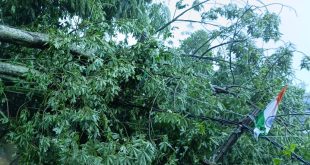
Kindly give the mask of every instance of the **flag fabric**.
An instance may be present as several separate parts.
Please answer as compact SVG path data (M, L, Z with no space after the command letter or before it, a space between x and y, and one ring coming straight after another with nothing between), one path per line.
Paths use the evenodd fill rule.
M275 119L278 108L279 103L280 103L285 92L287 88L287 84L279 93L277 97L272 100L267 106L265 110L260 112L257 117L255 121L254 137L257 139L260 133L261 134L268 134L269 131L274 120Z

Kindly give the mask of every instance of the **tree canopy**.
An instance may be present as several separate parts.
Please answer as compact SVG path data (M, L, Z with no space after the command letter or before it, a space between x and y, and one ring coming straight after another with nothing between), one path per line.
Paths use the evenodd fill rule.
M22 164L207 164L265 164L287 162L291 164L309 163L310 157L309 153L310 143L309 134L310 122L304 111L305 107L303 102L304 90L293 85L294 73L291 65L295 49L293 44L287 43L271 51L258 46L258 42L281 41L281 34L279 30L280 20L279 15L269 10L270 4L244 2L219 4L210 0L200 1L196 0L189 4L181 0L176 2L176 11L170 11L167 4L149 0L1 0L0 5L0 92L1 100L0 123L0 137L2 143L11 143L17 146L16 161ZM267 105L286 84L289 86L281 104L277 117L270 134L255 140L252 133L254 125L252 118ZM203 25L205 29L199 29L178 44L168 42L177 36L172 35L178 30L174 22ZM200 15L199 20L186 20L181 17L190 12L194 12ZM304 57L301 68L309 69L309 56Z

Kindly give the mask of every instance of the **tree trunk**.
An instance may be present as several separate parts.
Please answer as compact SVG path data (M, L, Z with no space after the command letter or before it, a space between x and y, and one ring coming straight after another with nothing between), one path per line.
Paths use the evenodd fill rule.
M43 49L48 48L50 45L49 35L43 33L31 32L18 29L2 25L0 25L0 41L18 45L26 46L27 47ZM71 53L75 55L78 55L83 56L88 58L94 56L92 52L83 50L81 45L75 44L71 44L69 47Z

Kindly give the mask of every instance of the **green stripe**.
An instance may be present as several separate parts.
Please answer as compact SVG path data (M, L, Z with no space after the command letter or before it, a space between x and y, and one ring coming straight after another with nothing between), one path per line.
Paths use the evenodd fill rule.
M264 111L261 111L258 116L255 124L255 127L262 131L265 131L266 130L265 126L265 122Z

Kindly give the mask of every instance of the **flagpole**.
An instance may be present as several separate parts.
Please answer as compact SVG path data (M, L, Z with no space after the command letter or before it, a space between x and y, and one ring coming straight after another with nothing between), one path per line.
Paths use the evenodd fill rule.
M221 145L214 153L211 159L212 162L216 163L220 160L222 159L223 155L225 155L232 146L236 143L239 138L244 132L245 128L244 125L248 125L252 123L252 117L255 118L259 114L260 110L255 104L249 101L246 102L246 103L251 106L255 108L253 111L239 122L240 123L236 129L232 132L226 142ZM211 164L209 160L205 160L204 163L207 164Z

